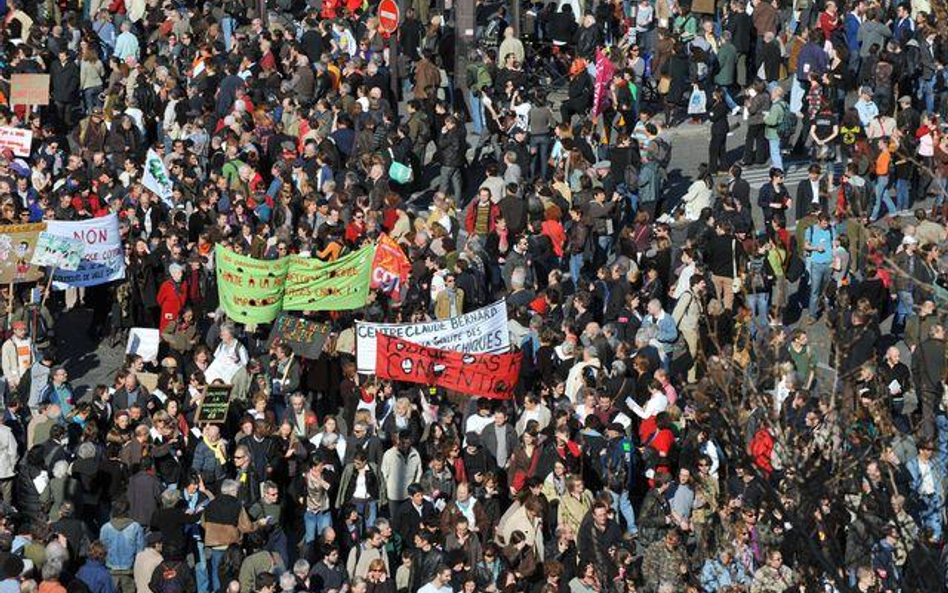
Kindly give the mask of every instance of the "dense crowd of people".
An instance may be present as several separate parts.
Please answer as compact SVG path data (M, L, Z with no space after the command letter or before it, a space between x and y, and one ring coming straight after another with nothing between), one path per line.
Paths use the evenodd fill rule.
M0 434L0 593L645 593L936 592L948 585L945 519L948 454L944 248L948 242L948 158L945 12L940 3L818 0L476 1L473 45L456 43L457 2L405 1L393 40L374 3L355 0L34 2L0 1L0 128L31 132L29 155L5 147L0 158L0 235L29 223L118 217L125 268L120 278L81 287L26 280L27 263L0 291L4 401ZM218 249L270 263L290 254L332 263L384 237L395 241L410 265L404 282L380 285L361 307L301 314L328 329L321 354L310 357L271 337L271 323L244 323L219 291ZM512 351L523 356L513 398L474 396L357 372L355 323L449 321L503 299ZM161 342L154 362L130 353L108 384L79 386L68 379L78 334L85 330L98 350L125 346L132 328L157 329ZM710 129L707 159L673 192L673 150L679 125ZM202 411L215 363L235 368L224 414L209 422ZM49 74L49 105L10 105L18 74ZM808 174L794 189L785 185L788 169L803 162ZM743 177L769 166L769 178L758 191ZM737 160L727 144L745 138Z

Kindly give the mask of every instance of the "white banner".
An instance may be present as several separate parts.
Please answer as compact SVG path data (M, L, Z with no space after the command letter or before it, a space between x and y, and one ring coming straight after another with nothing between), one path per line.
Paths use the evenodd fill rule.
M117 214L112 214L105 217L79 221L56 221L52 220L47 222L47 232L52 235L72 239L77 239L85 242L85 250L77 270L73 271L57 269L54 275L53 287L58 290L70 287L79 287L92 286L123 278L125 274L125 262Z
M146 158L143 169L142 184L145 188L151 191L161 198L163 202L170 206L174 205L171 199L173 188L173 184L169 177L167 168L158 153L153 149L149 149Z
M31 146L33 135L32 130L23 129L11 127L0 127L0 152L7 149L11 150L16 157L29 157L31 153Z
M374 374L376 369L377 333L382 333L404 339L417 344L465 353L503 353L509 351L510 343L506 303L502 300L493 304L448 320L409 324L393 324L360 322L356 323L356 340L357 368L359 373Z

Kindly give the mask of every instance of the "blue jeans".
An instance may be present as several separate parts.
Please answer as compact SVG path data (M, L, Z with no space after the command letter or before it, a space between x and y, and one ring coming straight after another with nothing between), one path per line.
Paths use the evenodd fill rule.
M626 523L626 533L633 535L638 533L635 518L634 509L629 498L628 490L624 490L618 494L608 490L612 498L612 507L615 513L622 515Z
M480 136L483 131L484 125L484 113L483 102L479 95L475 96L474 92L469 92L469 98L473 128L475 134Z
M538 177L544 180L548 178L548 163L552 146L552 142L550 134L538 134L530 136L529 145L532 153L532 163L531 172L534 178Z
M823 292L831 277L831 262L811 262L809 266L810 286L808 309L810 316L814 318L818 317L820 310L820 304Z
M781 152L780 139L776 138L777 139L768 139L768 140L771 163L772 168L777 168L783 170L783 164Z
M355 507L357 512L362 519L363 525L363 535L366 528L375 526L378 506L376 501L366 501L364 502L355 502Z
M919 521L922 526L930 528L936 541L940 541L943 529L941 512L943 505L940 498L937 494L929 496L919 496Z
M725 86L720 87L722 91L723 97L727 105L729 110L733 111L738 105L735 100L731 97L730 93Z
M236 28L236 22L233 17L224 15L221 20L221 27L224 38L225 49L227 52L231 51L233 34Z
M870 218L875 221L881 214L882 205L885 204L887 210L887 214L894 214L897 209L888 192L889 176L879 176L876 181L875 191L876 197L874 207Z
M583 253L569 255L569 265L570 275L573 282L574 286L578 286L579 281L584 262Z
M897 301L896 310L892 325L891 334L901 336L904 331L907 317L913 313L914 298L912 292L900 290L897 294Z
M918 97L925 100L926 109L928 113L935 113L935 89L936 77L933 76L930 80L920 80L919 82Z
M896 182L896 203L899 210L907 210L910 206L909 184L909 180L900 178Z
M753 323L751 325L751 337L756 338L757 333L760 328L765 327L769 324L769 317L768 319L770 294L766 292L761 292L757 293L747 293L747 303L751 311Z
M99 95L102 91L102 86L97 86L82 90L82 100L84 113L89 114L94 107L100 106Z
M221 587L219 575L220 564L226 550L222 549L211 549L210 552L209 572L211 591L219 591Z
M305 528L304 543L311 543L326 529L332 525L331 513L329 511L313 512L307 510L304 515L304 526Z
M207 568L207 560L205 548L201 541L196 541L196 548L195 567L196 587L197 593L209 593L209 582Z
M605 259L605 261L608 261L611 253L613 242L613 238L610 234L606 236L599 236L597 240L599 248Z

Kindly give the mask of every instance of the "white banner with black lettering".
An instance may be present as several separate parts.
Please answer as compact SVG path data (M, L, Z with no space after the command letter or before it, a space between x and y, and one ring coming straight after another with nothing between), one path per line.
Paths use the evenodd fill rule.
M492 354L508 352L510 348L507 311L504 300L495 303L451 319L409 324L393 324L362 322L356 323L356 342L357 368L359 373L374 374L376 367L377 343L376 337L378 333L394 336L417 344L465 353Z

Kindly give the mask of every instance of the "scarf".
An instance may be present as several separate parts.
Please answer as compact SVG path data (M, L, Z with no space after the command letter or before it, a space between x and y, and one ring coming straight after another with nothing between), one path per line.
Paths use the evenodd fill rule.
M210 450L215 456L218 461L221 465L225 465L227 461L225 453L223 446L223 442L219 440L217 443L212 444L206 437L202 437L203 442Z

